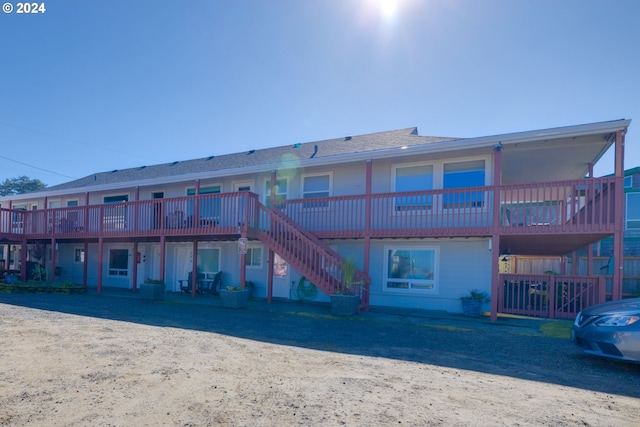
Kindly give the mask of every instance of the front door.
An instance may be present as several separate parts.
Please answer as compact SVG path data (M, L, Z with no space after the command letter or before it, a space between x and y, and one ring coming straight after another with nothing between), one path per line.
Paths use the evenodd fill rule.
M275 298L284 298L289 299L291 286L290 283L290 265L282 258L278 254L274 254L273 283L273 291L272 296Z

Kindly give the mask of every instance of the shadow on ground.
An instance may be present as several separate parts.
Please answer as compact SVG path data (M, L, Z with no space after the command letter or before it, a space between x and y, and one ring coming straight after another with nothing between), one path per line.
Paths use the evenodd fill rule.
M485 319L470 319L452 315L431 315L427 312L405 311L370 312L350 318L338 318L330 315L328 305L254 302L248 309L237 310L221 308L219 304L202 299L195 300L186 295L161 301L146 301L137 296L98 295L90 292L86 295L18 294L0 294L0 303L91 317L209 332L270 343L364 356L379 357L474 371L640 398L640 365L597 358L585 355L567 339L545 337L539 331L540 321L508 320L490 322Z

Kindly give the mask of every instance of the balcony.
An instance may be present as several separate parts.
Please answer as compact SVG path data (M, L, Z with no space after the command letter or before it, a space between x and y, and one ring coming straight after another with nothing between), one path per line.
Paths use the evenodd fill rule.
M615 177L532 184L474 187L413 192L401 192L289 200L278 203L275 207L303 228L320 238L466 237L498 235L505 236L528 236L528 241L535 241L535 236L584 235L586 240L614 233L614 191ZM119 203L26 211L0 209L0 235L8 240L35 239L53 239L137 238L205 236L234 239L239 233L239 227L247 225L249 232L260 229L257 205L258 196L252 193L238 192Z

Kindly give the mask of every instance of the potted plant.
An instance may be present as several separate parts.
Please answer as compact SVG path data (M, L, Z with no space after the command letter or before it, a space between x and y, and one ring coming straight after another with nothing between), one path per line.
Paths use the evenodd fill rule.
M221 288L220 295L223 307L234 308L243 308L247 306L249 298L249 290L245 288L234 286L228 286Z
M360 300L358 295L355 295L353 287L354 279L357 269L355 262L352 258L348 258L341 263L342 279L344 286L343 288L337 291L330 296L331 303L331 312L333 315L346 316L351 316L357 313Z
M462 306L464 315L476 317L481 315L482 311L482 304L490 301L489 295L485 292L474 289L470 291L468 295L461 297Z
M144 283L140 287L140 293L143 298L153 300L164 300L165 286L164 281L160 280L147 278Z
M248 298L249 300L253 298L255 291L255 286L254 282L250 281L245 281L245 285L244 287L248 292Z

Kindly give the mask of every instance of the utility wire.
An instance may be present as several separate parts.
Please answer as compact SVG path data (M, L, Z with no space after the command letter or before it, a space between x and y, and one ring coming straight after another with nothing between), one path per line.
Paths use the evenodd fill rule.
M0 158L19 164L39 170L56 175L72 179L77 179L77 178L59 173L35 166L9 158L4 156L0 156Z

